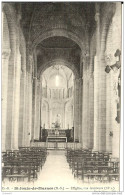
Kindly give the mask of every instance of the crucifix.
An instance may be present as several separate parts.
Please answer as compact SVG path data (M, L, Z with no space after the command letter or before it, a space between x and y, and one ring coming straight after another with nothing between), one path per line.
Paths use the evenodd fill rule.
M114 55L116 58L116 63L110 66L108 64L105 69L105 72L108 73L112 70L115 72L119 70L117 69L120 69L118 77L117 89L118 91L119 102L117 104L117 115L115 119L117 122L118 123L120 123L120 114L121 100L121 51L118 49L117 49Z

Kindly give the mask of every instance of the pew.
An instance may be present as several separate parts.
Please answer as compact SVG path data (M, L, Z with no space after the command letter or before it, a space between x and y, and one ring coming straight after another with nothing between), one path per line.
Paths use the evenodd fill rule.
M19 150L7 150L7 151L2 153L2 180L4 181L5 177L6 178L10 181L16 180L17 181L21 181L19 180L25 181L26 177L28 181L30 181L38 178L38 173L42 168L46 160L47 154L47 150L44 148L37 147L39 148L31 147L20 147Z
M96 179L97 180L101 182L110 182L113 180L119 180L119 163L117 158L117 161L113 161L111 157L111 153L104 152L94 152L91 150L86 150L80 149L82 150L67 149L66 154L67 161L69 164L70 169L72 169L72 174L74 174L74 178L81 178L84 182L84 178L88 178L88 181Z

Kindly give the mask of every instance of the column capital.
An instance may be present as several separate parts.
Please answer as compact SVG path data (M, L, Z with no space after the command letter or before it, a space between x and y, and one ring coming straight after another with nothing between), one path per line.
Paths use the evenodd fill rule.
M29 49L31 52L31 48L32 42L31 41L27 41L26 44L26 49Z
M100 14L98 13L96 13L95 16L95 21L98 22L99 20L99 18Z
M96 13L95 16L95 21L98 22L99 21L100 13L100 3L96 3L95 6Z
M10 55L11 50L9 49L2 49L2 59L8 59Z
M40 79L41 78L37 77L37 80L40 84Z
M40 78L35 76L33 78L32 76L32 81L35 81L40 82Z

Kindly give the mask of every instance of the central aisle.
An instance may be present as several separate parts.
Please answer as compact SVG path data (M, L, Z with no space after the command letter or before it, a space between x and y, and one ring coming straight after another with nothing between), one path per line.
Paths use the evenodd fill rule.
M39 184L42 184L42 186L61 186L72 186L76 185L77 186L78 184L76 180L74 180L74 178L72 174L72 172L69 168L69 166L66 159L65 152L66 151L60 150L49 150L48 153L47 159L43 167L41 172L40 172L38 176L38 180L35 182L34 183L36 186L39 182Z
M49 150L48 153L47 159L43 167L38 176L38 177L37 181L34 182L34 186L40 186L45 188L46 191L48 187L49 188L53 188L53 190L61 191L65 190L66 191L107 191L115 191L119 189L118 184L118 182L112 183L110 183L110 187L109 188L109 183L92 183L88 182L88 181L83 183L81 180L75 179L72 173L72 170L70 169L66 159L65 152L64 150Z

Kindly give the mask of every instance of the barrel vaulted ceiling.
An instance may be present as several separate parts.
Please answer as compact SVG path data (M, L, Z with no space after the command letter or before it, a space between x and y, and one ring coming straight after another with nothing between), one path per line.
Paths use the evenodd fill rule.
M31 47L35 49L37 56L37 69L39 76L46 68L62 62L61 66L62 65L66 65L73 71L74 75L79 77L81 68L80 67L80 63L81 49L86 52L86 43L89 39L86 38L86 36L91 37L95 29L95 3L89 2L91 3L85 2L78 3L76 2L20 2L21 21L21 25L26 41L31 44ZM18 3L14 5L19 7Z
M95 3L89 2L91 3L85 2L78 3L76 2L73 3L69 2L41 2L43 3L36 2L32 3L32 2L23 3L22 1L21 5L22 15L22 22L25 33L25 35L28 39L30 37L31 41L34 41L40 34L50 30L53 28L61 28L66 29L73 32L81 38L85 35L86 25L88 29L89 27L89 32L91 35L93 28L94 30L95 22L95 18L94 20L95 12Z

